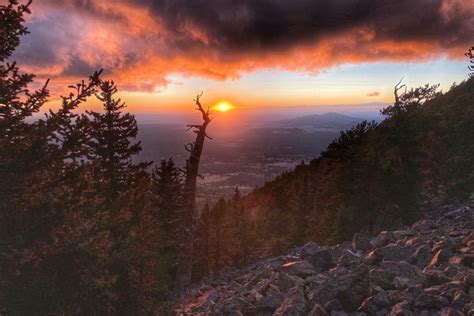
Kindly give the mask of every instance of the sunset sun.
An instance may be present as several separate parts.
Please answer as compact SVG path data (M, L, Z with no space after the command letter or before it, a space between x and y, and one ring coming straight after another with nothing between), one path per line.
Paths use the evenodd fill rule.
M226 101L219 101L219 102L215 104L212 108L213 109L222 112L227 112L235 108L230 102Z

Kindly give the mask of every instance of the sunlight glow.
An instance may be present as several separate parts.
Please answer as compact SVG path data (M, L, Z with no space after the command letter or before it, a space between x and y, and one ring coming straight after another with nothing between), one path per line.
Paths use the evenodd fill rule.
M226 112L231 110L235 108L230 102L226 101L219 101L219 102L215 104L212 108L214 110L216 110L222 112Z

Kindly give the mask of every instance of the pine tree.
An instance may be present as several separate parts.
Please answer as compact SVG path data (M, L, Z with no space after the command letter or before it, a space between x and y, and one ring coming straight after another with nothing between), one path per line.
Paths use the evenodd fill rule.
M89 144L90 149L88 158L95 168L96 176L100 180L99 185L106 200L106 204L114 210L118 207L116 204L119 194L125 192L128 187L136 183L137 175L145 169L148 163L144 163L134 164L133 159L141 150L140 142L132 143L132 139L136 138L138 131L137 123L133 115L122 112L126 105L119 99L115 99L114 96L117 92L117 88L113 81L102 81L100 84L100 90L96 97L103 103L104 112L87 111L87 113L91 116L90 129L91 138Z
M175 278L177 263L177 259L180 243L183 237L179 234L182 230L182 226L181 218L184 206L183 185L182 173L175 165L172 159L162 161L159 167L155 167L152 174L152 184L153 200L152 215L159 226L154 229L159 231L160 241L157 247L158 260L160 268L157 272L161 275L161 278L167 280L166 285L167 292L172 290L172 282Z
M469 71L470 71L469 75L471 78L474 77L474 46L473 46L468 49L468 50L465 54L465 56L469 58L470 62L468 66Z

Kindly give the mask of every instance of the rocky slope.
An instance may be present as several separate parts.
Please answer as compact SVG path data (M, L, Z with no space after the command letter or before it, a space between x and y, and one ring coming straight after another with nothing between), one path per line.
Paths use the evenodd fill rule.
M458 207L446 206L410 227L406 227L395 231L385 231L374 237L362 233L354 235L352 243L348 242L331 247L323 247L311 242L302 247L295 248L286 255L259 262L239 270L227 268L211 278L206 279L192 290L192 298L182 305L178 313L189 315L377 315L474 315L474 210L472 204Z

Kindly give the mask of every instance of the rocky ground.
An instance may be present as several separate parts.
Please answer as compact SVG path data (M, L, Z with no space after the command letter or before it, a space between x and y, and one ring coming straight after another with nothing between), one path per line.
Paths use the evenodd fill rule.
M323 247L311 242L302 247L295 248L286 255L259 262L240 270L227 268L193 289L193 297L184 304L178 314L185 315L375 315L474 315L474 211L472 206L447 207L409 227L394 231L385 231L374 237L361 233L354 236L352 243L348 242L331 247Z

